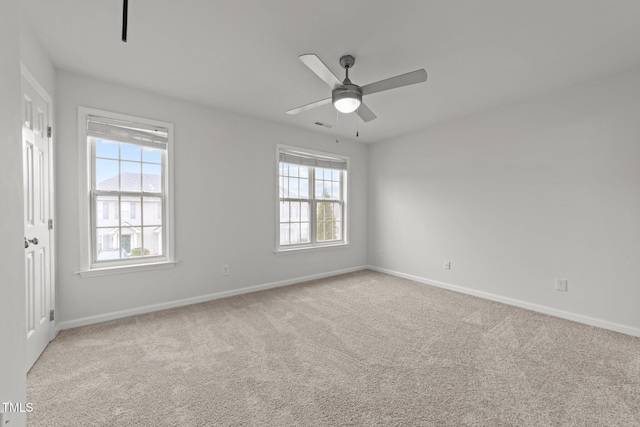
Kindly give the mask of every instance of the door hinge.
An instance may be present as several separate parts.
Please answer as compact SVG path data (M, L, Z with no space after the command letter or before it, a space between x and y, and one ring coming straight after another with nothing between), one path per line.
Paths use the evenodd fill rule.
M47 131L47 135L50 139L52 136L52 127L50 126L48 126Z
M52 230L53 228L53 219L49 219L48 222L48 230Z
M50 310L50 321L53 321L55 318L54 310Z

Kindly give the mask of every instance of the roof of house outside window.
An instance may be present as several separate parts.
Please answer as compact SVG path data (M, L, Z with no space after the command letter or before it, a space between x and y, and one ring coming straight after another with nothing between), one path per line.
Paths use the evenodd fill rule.
M141 174L126 172L118 176L114 176L98 183L96 187L102 191L128 191L131 189L137 188L140 184ZM160 175L154 174L142 174L142 192L158 193L162 191L161 179ZM121 182L121 188L119 186Z

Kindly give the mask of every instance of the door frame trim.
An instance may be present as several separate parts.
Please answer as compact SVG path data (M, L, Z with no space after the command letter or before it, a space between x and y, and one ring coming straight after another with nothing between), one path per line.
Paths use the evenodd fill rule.
M50 282L49 304L50 310L56 310L55 298L56 292L56 238L57 222L55 216L55 178L54 155L54 132L48 139L49 157L49 185L47 190L50 198L49 203L49 218L53 220L54 225L53 230L49 230L50 248L50 260L49 264ZM47 127L52 126L54 121L53 110L53 99L30 71L23 61L20 61L21 76L25 79L48 104L48 120ZM56 318L50 326L49 331L49 341L53 340L57 334L58 330L57 325L59 320Z

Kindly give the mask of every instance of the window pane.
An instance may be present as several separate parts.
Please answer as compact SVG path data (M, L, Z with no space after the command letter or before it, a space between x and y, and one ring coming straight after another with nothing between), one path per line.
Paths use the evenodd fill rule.
M283 197L288 198L289 196L289 179L285 177L284 179L283 177Z
M322 192L323 198L330 199L331 197L331 187L330 182L324 181L323 182L323 188Z
M109 219L112 209L111 210L108 202L103 202L98 205L102 208L101 214L102 213L98 218L98 219L107 220Z
M309 197L309 180L305 178L301 178L299 182L300 182L300 191L299 189L300 194L300 198L308 199Z
M129 221L130 217L130 206L128 202L127 204L121 205L120 208L121 212L120 217L123 221Z
M150 255L155 256L159 256L164 254L163 231L163 227L145 227L145 246L151 251Z
M301 202L301 212L300 217L301 221L305 221L308 222L309 220L309 212L310 204L308 203L303 202L302 204Z
M291 202L290 207L290 215L291 221L300 221L300 202Z
M96 228L96 247L97 261L118 260L127 256L126 252L120 249L120 242L118 228Z
M120 252L122 257L126 257L130 256L131 249L133 243L135 246L136 234L132 233L130 228L123 227L120 231Z
M120 157L122 160L126 160L141 161L141 147L136 145L131 144L121 143L120 146Z
M315 176L316 180L323 180L324 178L324 174L323 176L324 169L322 168L316 168L315 171Z
M290 164L289 167L289 176L292 177L298 177L298 174L299 166L294 164Z
M108 158L117 159L119 158L119 143L111 141L107 141L100 139L96 139L96 157Z
M119 224L117 213L119 209L118 206L118 196L97 196L95 204L96 212L95 219L97 227L117 227Z
M329 202L319 202L317 206L317 217L318 221L329 221L333 220L333 203Z
M140 257L143 256L155 256L162 255L163 251L162 242L162 227L157 227L153 226L151 227L144 227L141 229L137 229L136 232L131 235L132 247L130 252L130 256Z
M120 215L122 227L129 226L138 226L142 225L140 217L141 201L141 197L121 197L120 209L121 213Z
M325 240L334 240L335 238L335 231L334 222L326 222L325 225Z
M280 202L280 221L283 222L288 222L289 220L289 203L291 202Z
M335 238L338 240L342 240L342 226L341 228L342 223L341 222L337 222L334 224L335 230Z
M322 181L316 181L315 186L315 198L322 198L322 194L323 188Z
M289 244L289 225L287 224L281 224L280 227L280 244L283 245Z
M319 241L324 241L324 222L319 222L317 223L316 234L316 240Z
M300 224L298 223L291 223L290 226L290 241L292 244L296 244L300 243Z
M308 166L299 166L299 175L302 179L302 177L307 178L309 177L309 170Z
M142 178L141 171L141 163L134 162L122 161L121 164L121 191L141 191L141 182Z
M152 192L159 193L162 191L161 172L161 165L153 164L143 163L143 188L142 186L144 192Z
M336 202L333 206L333 219L338 221L342 220L342 218L341 212L342 214L341 204L337 203Z
M309 243L310 241L310 228L309 223L302 223L300 226L301 237L300 240L301 243Z
M162 199L158 197L143 197L142 200L141 210L142 210L143 225L149 226L150 225L162 225Z
M337 200L341 199L340 198L340 186L339 182L332 182L332 186L331 191L332 199Z
M142 159L144 162L153 163L161 163L162 155L162 150L149 148L147 147L143 147L142 150Z
M298 178L289 178L289 197L292 198L298 198L299 196L299 182Z
M330 178L334 181L340 181L340 171L336 170L332 170L332 178Z
M96 190L115 191L119 190L119 162L115 160L96 159L96 169L95 174Z

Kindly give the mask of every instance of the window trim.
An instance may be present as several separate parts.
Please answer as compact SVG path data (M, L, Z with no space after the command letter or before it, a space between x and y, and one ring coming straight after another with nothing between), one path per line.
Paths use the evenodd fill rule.
M80 239L80 271L75 272L83 277L139 271L173 267L176 263L174 248L175 241L174 230L174 166L173 162L174 134L173 124L171 123L81 106L78 106L79 177ZM94 160L93 145L88 143L87 120L88 116L98 116L111 119L167 128L168 134L164 165L164 192L165 202L164 211L163 238L165 242L164 255L153 257L144 257L110 262L106 265L104 262L96 263L92 262L92 254L94 250L92 246L93 219L91 205L93 201L91 197L93 164ZM97 213L97 208L92 211Z
M282 144L276 144L275 157L275 220L274 224L275 232L275 245L274 252L276 255L281 254L314 251L322 249L329 250L346 247L350 245L350 238L349 234L350 228L350 211L348 203L350 196L350 187L348 182L350 174L350 157L342 154L320 151L301 147ZM342 229L343 237L341 241L328 241L305 244L285 245L280 245L280 204L279 181L279 173L280 153L283 151L296 151L314 156L325 157L342 160L346 161L346 168L342 174L341 185L343 213ZM311 221L310 233L316 233L316 220ZM311 205L317 203L316 199L312 197L309 201ZM310 183L308 188L312 188Z

